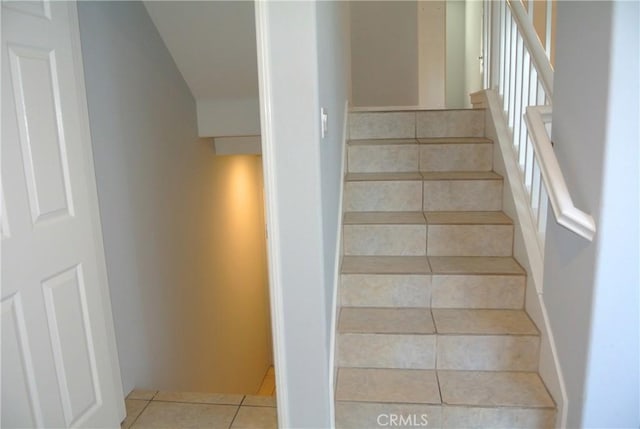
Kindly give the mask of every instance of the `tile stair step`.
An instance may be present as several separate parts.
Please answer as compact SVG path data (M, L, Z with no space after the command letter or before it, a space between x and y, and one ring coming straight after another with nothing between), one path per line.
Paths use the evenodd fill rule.
M508 370L531 371L536 370L540 339L536 328L523 310L473 310L413 308L382 308L342 307L338 323L338 365L346 367L387 368L487 370L500 371ZM431 317L433 313L435 327Z
M391 414L404 418L406 424L395 427L415 427L425 417L430 428L486 427L494 428L523 428L538 429L555 427L555 405L539 376L532 372L506 372L361 369L339 368L336 396L336 428L380 427L380 415L386 418Z
M420 171L491 171L493 163L493 142L487 138L459 137L455 138L392 139L378 139L352 140L348 142L347 151L347 166L350 173L405 172Z
M424 307L441 308L522 309L524 304L524 292L526 277L523 270L513 258L499 257L436 257L368 256L347 256L343 257L340 291L340 301L343 306L358 307ZM435 269L431 274L430 265Z
M502 177L491 171L451 171L449 172L421 172L381 173L348 173L345 177L344 203L346 211L497 211L502 209Z
M485 111L481 109L459 109L457 110L431 110L381 111L352 111L349 115L349 139L396 139L440 137L483 137L485 130Z

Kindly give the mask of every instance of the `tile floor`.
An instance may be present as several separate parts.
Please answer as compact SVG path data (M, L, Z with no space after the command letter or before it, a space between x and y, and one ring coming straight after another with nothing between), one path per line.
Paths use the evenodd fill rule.
M127 415L121 429L166 428L249 429L277 429L276 400L274 396L262 396L227 394L182 393L172 392L141 390L134 390L125 399Z

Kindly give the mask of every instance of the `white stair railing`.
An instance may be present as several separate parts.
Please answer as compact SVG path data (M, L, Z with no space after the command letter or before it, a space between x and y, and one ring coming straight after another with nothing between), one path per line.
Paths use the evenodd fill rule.
M528 195L532 217L536 225L540 249L544 249L544 237L546 229L548 202L551 201L553 211L559 223L582 237L591 240L595 233L595 224L592 217L575 208L550 142L551 128L551 109L553 93L553 69L545 51L536 33L531 19L520 0L508 0L498 1L484 0L484 84L486 89L496 90L501 100L506 122L510 130L512 147L520 169L522 183ZM546 19L551 19L549 12Z

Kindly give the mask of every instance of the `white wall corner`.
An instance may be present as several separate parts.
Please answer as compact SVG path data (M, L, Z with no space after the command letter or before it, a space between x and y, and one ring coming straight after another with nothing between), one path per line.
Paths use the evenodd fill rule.
M238 99L204 99L196 100L198 131L199 137L255 136L260 134L260 107L258 98L240 98Z
M494 141L494 170L504 177L503 198L503 211L514 220L514 258L527 270L527 282L525 302L526 310L540 330L541 338L539 365L539 373L557 405L556 428L566 428L568 401L565 384L552 330L543 298L543 272L544 268L543 253L537 238L537 228L530 211L527 195L520 178L520 173L517 159L511 145L510 131L503 116L502 106L495 90L485 90L483 103L487 106L486 123L486 136Z

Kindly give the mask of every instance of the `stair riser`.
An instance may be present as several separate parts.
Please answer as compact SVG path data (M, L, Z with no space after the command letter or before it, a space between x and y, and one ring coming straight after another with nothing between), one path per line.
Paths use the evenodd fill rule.
M336 401L336 429L353 429L391 427L389 420L392 415L396 423L393 428L412 428L421 427L446 429L475 428L511 429L515 427L523 429L530 429L551 428L555 427L555 411L551 409L521 408L503 407L497 408L407 404L367 403ZM427 421L427 425L421 425L424 416Z
M502 180L425 180L423 189L424 195L424 202L423 207L424 211L498 211L502 209Z
M338 363L339 367L422 369L502 371L535 371L537 367L537 359L539 351L539 336L484 335L432 335L360 334L342 333L338 339Z
M344 211L422 211L422 181L365 181L361 182L346 182L344 192Z
M381 255L398 256L402 255L421 256L426 255L427 230L426 225L345 225L343 233L344 255Z
M431 308L468 308L491 309L522 309L524 305L525 287L525 276L517 275L463 275L433 274L431 278Z
M450 137L483 137L485 130L485 115L484 110L453 110L449 111L392 112L352 112L349 116L349 138L354 140L359 139L372 139Z
M418 427L435 428L441 427L441 405L401 404L377 403L346 402L339 401L336 404L336 428L341 429L352 429L375 428L389 427L398 428L414 428ZM393 427L391 424L393 418Z
M341 279L340 295L341 305L355 307L429 307L431 299L431 275L390 275L368 274L342 274Z
M456 171L491 171L493 162L492 156L492 144L488 143L471 143L469 144L421 144L419 147L420 156L419 165L420 171L431 172Z
M419 170L419 149L417 144L395 145L351 145L348 149L348 172L353 173L399 172L414 172Z
M460 275L438 274L429 275L343 274L341 278L340 297L342 306L357 307L417 307L450 308L507 309L522 309L524 305L525 284L526 276L516 275Z
M435 335L406 335L384 334L339 334L338 341L338 366L343 367L381 368L426 369L431 369L435 368L436 340Z
M427 240L427 254L431 256L508 256L512 255L513 237L513 225L429 225Z
M537 371L539 348L539 336L489 335L437 335L437 356L436 360L438 369L455 370L509 371Z

